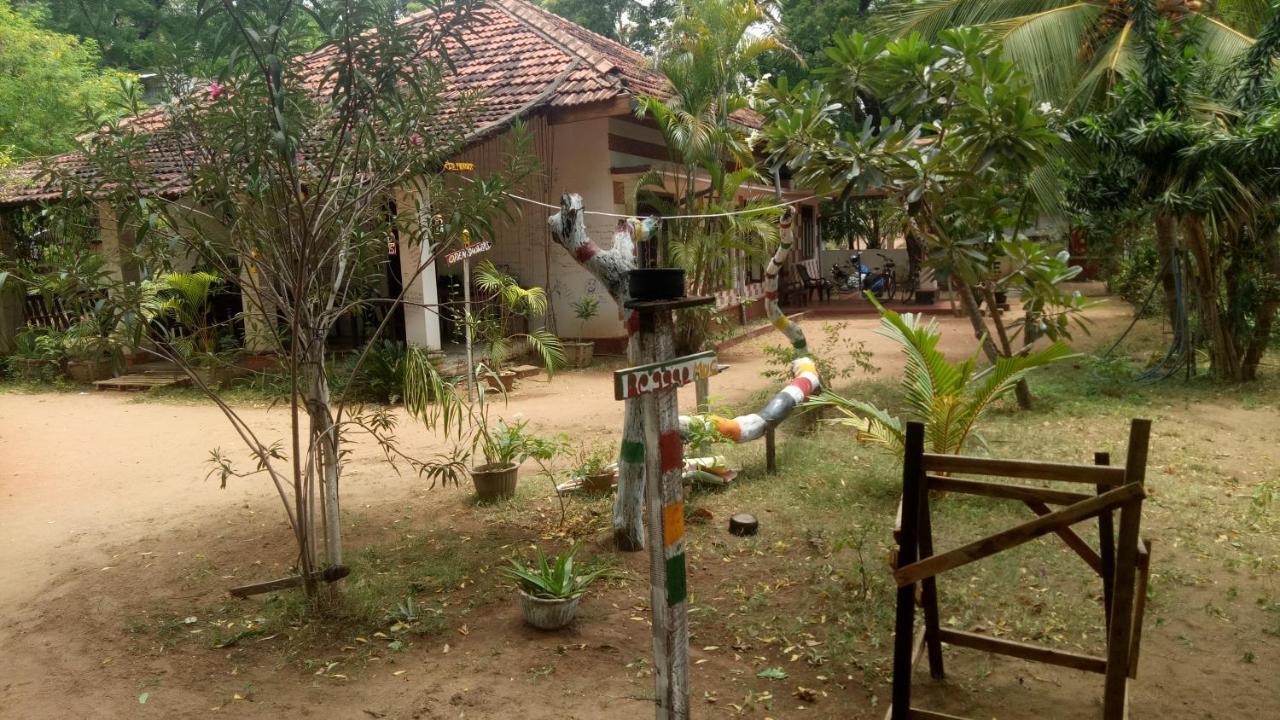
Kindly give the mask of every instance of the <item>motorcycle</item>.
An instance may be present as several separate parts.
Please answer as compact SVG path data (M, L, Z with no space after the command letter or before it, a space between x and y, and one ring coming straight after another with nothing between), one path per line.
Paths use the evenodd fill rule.
M862 263L860 254L856 253L850 256L849 268L839 264L834 265L832 269L832 278L837 292L859 292L863 290L869 290L878 297L882 297L888 291L892 268L892 261L888 260L882 272L875 272L868 266Z

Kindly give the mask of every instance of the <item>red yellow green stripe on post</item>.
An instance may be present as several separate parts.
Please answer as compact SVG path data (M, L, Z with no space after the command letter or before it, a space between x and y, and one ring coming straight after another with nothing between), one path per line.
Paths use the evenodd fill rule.
M666 599L668 607L677 605L687 598L687 572L685 554L684 500L678 499L663 506L661 518L666 585ZM675 483L680 483L684 467L682 439L678 431L673 430L662 433L659 437L660 468L664 476L673 475Z

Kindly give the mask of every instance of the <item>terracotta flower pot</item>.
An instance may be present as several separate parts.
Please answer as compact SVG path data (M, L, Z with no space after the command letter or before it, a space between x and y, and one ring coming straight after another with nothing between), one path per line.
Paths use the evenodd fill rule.
M609 492L613 489L617 476L616 471L611 470L605 472L594 474L585 474L583 482L583 489L592 493L604 493Z
M517 482L518 466L513 463L492 463L472 468L471 476L476 489L476 496L482 502L489 502L514 496Z
M547 630L555 630L565 627L574 620L582 597L580 594L569 598L555 599L540 598L530 595L521 589L517 589L522 614L526 623L536 628Z
M593 358L594 342L581 342L564 340L562 342L564 349L567 365L572 368L585 368L590 366Z
M501 388L504 392L510 392L513 390L517 377L515 372L505 370L498 373L497 380L491 375L485 375L484 380L492 389L497 390Z

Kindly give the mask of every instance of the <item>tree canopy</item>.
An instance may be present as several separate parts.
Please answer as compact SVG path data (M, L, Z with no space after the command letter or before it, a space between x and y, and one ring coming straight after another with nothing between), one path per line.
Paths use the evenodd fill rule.
M82 129L86 110L97 114L109 108L110 98L119 91L119 82L129 76L117 71L99 69L100 56L96 43L43 29L38 24L39 16L18 12L6 3L0 3L0 165L5 157L17 161L56 153L72 149L76 133Z

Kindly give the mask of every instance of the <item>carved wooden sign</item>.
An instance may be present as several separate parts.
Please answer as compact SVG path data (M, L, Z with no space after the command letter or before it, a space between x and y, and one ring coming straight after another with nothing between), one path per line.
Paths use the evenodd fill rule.
M614 371L615 400L623 400L658 391L677 388L692 383L699 377L707 377L715 373L717 356L713 350L660 362Z
M446 263L452 265L464 259L470 258L487 251L492 248L492 243L487 240L475 243L449 253L445 257Z

